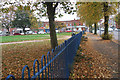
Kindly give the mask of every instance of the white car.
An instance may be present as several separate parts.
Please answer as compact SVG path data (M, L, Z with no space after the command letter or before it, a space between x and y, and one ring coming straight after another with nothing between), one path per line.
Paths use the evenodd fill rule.
M0 36L2 36L2 31L0 31Z
M33 34L33 31L27 31L26 34Z
M59 31L59 30L55 30L57 34Z
M99 29L102 31L104 31L104 28Z
M38 34L46 34L46 32L40 31L39 30Z
M32 34L38 34L34 32L33 32Z
M108 28L109 33L110 32L113 32L113 29L112 28Z
M118 31L117 27L116 29L115 27L114 31Z

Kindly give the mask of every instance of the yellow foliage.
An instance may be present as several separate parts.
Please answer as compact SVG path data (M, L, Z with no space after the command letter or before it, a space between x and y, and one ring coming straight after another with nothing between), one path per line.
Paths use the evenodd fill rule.
M77 12L78 18L79 16L82 22L87 22L85 23L90 25L92 25L90 24L96 23L103 17L102 12L101 6L102 8L102 6L100 2L99 3L89 2L88 3L80 4Z
M104 15L105 14L106 15L115 14L116 12L116 7L117 3L113 2L107 3L109 2L105 3L107 2L78 2L77 5L78 5L77 12L77 16L81 18L80 19L81 21L86 23L86 25L93 25L91 24L96 23L100 21L100 19L102 19ZM107 11L105 12L104 11L104 5L108 5L109 6Z

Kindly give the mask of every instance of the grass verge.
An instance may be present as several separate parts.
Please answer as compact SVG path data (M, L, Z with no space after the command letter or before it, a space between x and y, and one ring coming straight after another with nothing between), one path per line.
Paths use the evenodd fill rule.
M2 44L3 43L10 42L14 42L23 41L36 40L49 39L50 39L50 34L37 34L35 35L22 35L8 36L4 36L0 37L1 39ZM64 36L71 36L71 33L57 33L57 37L60 38Z

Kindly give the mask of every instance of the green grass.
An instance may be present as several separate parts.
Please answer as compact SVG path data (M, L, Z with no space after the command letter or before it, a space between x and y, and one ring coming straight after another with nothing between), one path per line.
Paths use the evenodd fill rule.
M66 35L71 36L72 32L65 32L61 33L57 33L57 35Z
M49 39L50 39L50 34L38 34L34 35L22 35L8 36L4 36L0 37L2 38L1 42L3 43L10 42L15 42L22 41L35 40ZM70 36L72 34L70 33L57 33L57 37L59 38L65 36Z

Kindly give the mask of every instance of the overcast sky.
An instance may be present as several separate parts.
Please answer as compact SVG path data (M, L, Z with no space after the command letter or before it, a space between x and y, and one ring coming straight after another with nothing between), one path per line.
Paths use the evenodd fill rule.
M74 19L78 19L77 14L76 13L73 15L72 14L66 14L63 12L62 16L63 15L63 17L58 17L54 19L58 21L67 21L67 20L74 20ZM45 17L43 17L40 19L41 21L49 21L48 18ZM76 0L70 0L70 2L74 2L74 4L76 3ZM31 0L22 0L24 1L27 2L27 1L31 1ZM15 0L10 0L11 2L14 2ZM4 2L8 0L5 0L1 2ZM75 7L75 5L73 5ZM37 15L36 15L37 18ZM0 0L1 1L1 0ZM8 1L9 1L9 0ZM36 13L35 13L36 14Z
M75 15L69 14L66 13L66 15L63 11L62 13L64 13L62 15L64 16L55 18L55 20L60 21L65 21L69 20L80 19L78 18L76 13L73 14ZM75 6L76 0L70 0L71 3L72 1L74 8L75 10ZM41 18L41 21L49 21L49 20L45 18ZM58 7L59 7L59 6L58 5Z
M54 18L56 19L54 20L61 21L65 21L70 20L79 19L79 16L78 18L76 12L74 15L70 14L65 14L64 12L63 17ZM44 17L43 17L39 20L43 21L47 21L49 20Z

